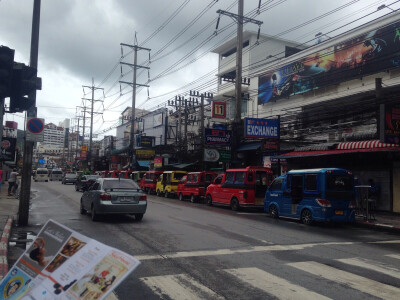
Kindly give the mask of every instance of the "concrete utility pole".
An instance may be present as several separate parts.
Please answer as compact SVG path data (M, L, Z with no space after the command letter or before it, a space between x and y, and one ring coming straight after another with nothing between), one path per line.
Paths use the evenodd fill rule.
M242 71L242 60L243 38L243 24L248 22L256 24L259 26L257 41L260 34L260 26L264 22L249 18L243 16L244 4L244 0L239 0L238 5L238 15L222 10L218 10L217 13L225 15L230 17L237 22L237 41L236 64L235 94L236 101L235 104L235 114L234 123L240 124L241 120L241 107L242 103L241 99Z
M139 86L149 87L149 85L142 84L138 84L136 76L137 74L137 68L143 68L149 70L151 68L148 67L137 65L137 60L138 50L142 50L151 51L151 49L147 48L139 47L137 44L136 32L135 35L135 45L131 45L122 43L119 45L123 46L128 47L134 50L134 64L124 63L126 62L119 62L123 65L127 65L133 68L133 76L132 83L124 81L118 81L121 83L131 85L133 89L132 92L131 120L130 136L129 147L129 159L131 167L133 163L133 158L135 145L134 138L135 130L134 132L135 117L136 95L136 87ZM150 53L149 54L150 59Z
M200 131L199 129L201 143L200 146L201 146L202 166L202 170L206 169L205 168L204 158L205 144L205 128L204 121L205 117L204 110L204 105L205 107L204 101L205 99L212 100L213 98L213 93L206 92L201 94L197 91L190 91L190 96L196 97L200 97L201 102L200 103Z
M92 86L83 86L83 88L87 88L91 89L92 97L91 99L84 99L91 102L91 108L90 112L91 116L90 119L91 121L90 126L89 145L88 155L87 159L89 167L90 170L91 166L92 148L93 128L93 115L96 114L101 114L103 113L95 112L94 111L94 102L97 101L103 101L101 100L95 100L94 98L94 94L95 90L103 90L104 92L104 88L99 88L94 86L94 78L92 78Z
M28 225L29 213L30 190L31 184L32 162L34 142L25 140L23 158L23 169L21 179L21 192L20 196L18 224L24 226ZM38 67L38 57L39 39L40 17L40 12L41 0L34 0L32 24L31 42L30 61L30 67L37 69ZM36 98L36 91L35 89L30 96L34 103L27 113L28 117L37 117Z

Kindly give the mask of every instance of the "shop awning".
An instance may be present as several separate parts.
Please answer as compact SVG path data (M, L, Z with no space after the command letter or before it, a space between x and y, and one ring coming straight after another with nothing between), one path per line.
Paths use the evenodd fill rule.
M367 141L365 142L353 142L339 143L336 149L331 150L315 151L297 151L286 153L276 157L277 158L288 158L309 157L313 157L329 155L333 155L359 153L379 152L392 151L400 151L400 146L392 144L383 144L376 140L377 143L372 143L375 141ZM347 147L355 147L353 148L339 149L339 145L344 144L340 147L346 146Z
M244 151L258 150L261 146L261 142L255 142L253 143L249 143L243 144L237 148L237 152Z
M196 162L194 163L187 163L177 164L171 165L174 167L172 168L184 169L190 166L196 165L198 163Z
M142 167L149 167L151 162L152 161L137 161L137 164Z
M337 147L338 150L342 150L363 149L368 149L385 148L389 148L396 147L400 149L399 145L393 144L382 143L378 140L369 140L367 141L347 142L343 142L338 144Z

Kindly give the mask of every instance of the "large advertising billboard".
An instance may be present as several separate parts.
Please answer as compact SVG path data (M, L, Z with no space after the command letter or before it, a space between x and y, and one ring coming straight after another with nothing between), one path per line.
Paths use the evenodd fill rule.
M260 76L259 78L258 97L258 104L264 104L272 100L283 98L287 98L296 94L300 94L326 86L334 84L397 67L400 65L400 22L392 24L372 31L337 45L322 50L314 53L280 68Z

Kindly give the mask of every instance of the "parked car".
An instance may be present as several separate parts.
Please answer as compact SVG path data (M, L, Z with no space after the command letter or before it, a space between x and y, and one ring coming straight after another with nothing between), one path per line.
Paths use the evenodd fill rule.
M352 173L344 169L332 168L324 169L293 170L284 175L277 178L273 181L266 194L264 205L264 210L270 213L272 217L277 218L280 216L300 219L305 224L310 224L314 221L352 222L355 218L355 200L354 179Z
M177 188L178 183L183 176L188 172L185 171L164 171L159 177L157 181L156 188L156 192L157 196L159 196L164 195L167 199L169 196L173 196L176 194Z
M205 198L205 192L208 186L212 183L214 179L218 174L214 172L208 171L201 172L191 172L184 176L178 184L177 193L179 200L183 201L185 197L190 197L190 201L193 203L200 199Z
M157 181L159 177L163 172L164 171L146 171L142 178L140 182L140 188L144 191L149 194L151 194L155 193Z
M272 181L273 175L271 168L253 166L249 166L245 168L235 169L230 169L226 170L225 174L217 176L213 183L208 186L206 193L206 200L208 205L215 204L229 206L235 211L239 210L243 207L256 207L263 208L264 204L265 192Z
M82 176L76 180L75 185L75 190L78 191L85 191L101 176L97 175L84 175Z
M36 173L34 179L35 182L39 181L43 181L47 182L49 181L49 177L48 176L49 172L47 168L38 168L36 171Z
M68 184L70 183L75 184L77 180L77 174L75 173L66 173L63 178L62 180L62 184Z
M133 181L129 179L98 178L94 184L86 191L83 194L80 201L80 213L83 214L90 212L92 220L95 221L99 220L99 215L116 214L120 215L125 214L129 214L134 215L136 220L138 221L142 220L147 208L147 197L140 189L138 185Z
M52 169L50 172L49 177L50 181L62 181L63 175L63 173L61 169Z

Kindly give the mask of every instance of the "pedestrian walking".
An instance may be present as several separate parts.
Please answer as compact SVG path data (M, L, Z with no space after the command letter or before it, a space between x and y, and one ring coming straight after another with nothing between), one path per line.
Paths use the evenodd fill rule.
M17 172L15 168L14 168L12 172L11 171L10 176L8 182L9 183L8 190L8 196L12 196L12 190L14 186L16 183L18 173Z

